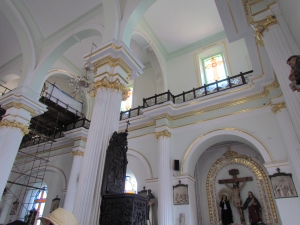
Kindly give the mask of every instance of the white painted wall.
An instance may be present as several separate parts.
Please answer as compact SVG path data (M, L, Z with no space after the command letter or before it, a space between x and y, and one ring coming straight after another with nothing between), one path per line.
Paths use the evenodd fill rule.
M156 92L156 80L154 72L152 67L148 67L150 68L144 69L143 74L142 74L134 80L133 95L133 101L132 108L134 108L140 105L141 107L143 103L143 98L145 98L152 97Z

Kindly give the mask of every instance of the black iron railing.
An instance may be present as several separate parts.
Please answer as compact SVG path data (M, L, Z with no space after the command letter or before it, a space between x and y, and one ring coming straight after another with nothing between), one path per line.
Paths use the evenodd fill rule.
M2 85L0 85L0 96L2 96L7 93L11 91L12 90Z
M145 108L164 103L165 102L171 101L175 104L178 104L196 99L209 95L223 91L243 85L247 84L249 81L249 76L252 76L253 70L247 72L238 74L234 76L205 85L198 88L194 88L191 90L177 95L173 95L169 90L166 92L147 98L143 98L143 105L136 108L125 111L120 113L120 120L123 120L138 116L143 114L142 109Z
M49 130L45 132L42 134L37 134L33 131L26 135L24 137L21 143L20 148L20 149L23 148L40 144L47 142L49 142L49 143L54 140L65 136L63 132L68 131L78 128L83 127L87 129L89 129L90 124L90 120L86 119L87 118L83 118L78 120L77 120L64 127L59 127L55 129Z

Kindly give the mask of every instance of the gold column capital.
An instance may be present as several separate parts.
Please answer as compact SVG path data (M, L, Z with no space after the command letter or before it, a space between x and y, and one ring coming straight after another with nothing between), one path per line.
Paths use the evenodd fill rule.
M272 105L272 109L271 109L274 114L277 114L278 110L279 111L281 110L279 109L286 108L286 106L284 102L279 102L281 103L273 104Z
M159 139L161 137L165 137L170 138L171 137L171 133L167 130L163 130L165 131L161 131L157 132L154 134L157 139Z
M264 46L263 37L263 33L266 31L268 31L268 29L270 26L278 23L276 18L275 15L268 15L267 17L261 20L257 21L253 21L251 24L254 30L254 35L256 40L256 44L259 44L260 46Z
M29 133L29 131L28 126L25 125L19 122L15 121L12 122L8 120L3 120L5 121L0 121L0 128L4 127L17 128L21 130L23 136Z
M81 150L77 150L75 151L71 151L71 153L72 157L79 156L84 156L84 152L80 151Z
M101 80L95 81L94 84L96 90L92 94L94 97L96 94L97 89L103 89L101 88L116 90L122 93L122 100L124 101L126 100L128 96L128 91L131 89L127 88L124 84L122 84L118 78L115 80L111 82L106 78L108 77L105 77Z
M21 108L29 112L32 117L36 116L37 115L35 110L29 106L28 106L25 104L23 103L11 102L7 104L2 106L2 108L6 109L6 110L10 108L12 108L21 109Z

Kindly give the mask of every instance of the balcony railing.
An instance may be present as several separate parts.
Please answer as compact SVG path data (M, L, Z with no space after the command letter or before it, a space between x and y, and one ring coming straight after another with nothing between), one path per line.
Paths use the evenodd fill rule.
M75 121L65 127L59 127L55 129L48 131L43 134L35 134L34 132L24 136L20 146L20 149L35 145L40 144L47 142L49 142L49 143L55 139L57 139L65 136L63 132L68 131L78 128L83 127L87 129L89 129L90 124L90 120L88 120L84 118Z
M196 99L209 95L230 89L235 88L239 86L247 84L249 81L249 76L252 76L253 70L247 72L238 74L234 76L205 85L198 88L194 88L189 91L181 93L183 94L174 95L169 91L147 98L143 98L143 105L136 108L125 111L120 113L120 120L125 120L133 117L138 116L143 114L142 109L145 108L164 103L165 102L171 101L175 104L178 104Z

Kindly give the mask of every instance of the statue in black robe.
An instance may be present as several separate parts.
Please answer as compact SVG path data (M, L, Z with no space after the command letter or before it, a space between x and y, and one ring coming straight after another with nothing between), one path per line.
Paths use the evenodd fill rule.
M219 207L220 206L221 208L221 216L223 225L227 225L233 223L231 206L230 205L229 200L228 202L227 197L228 196L224 195L222 197L222 201L221 199Z

